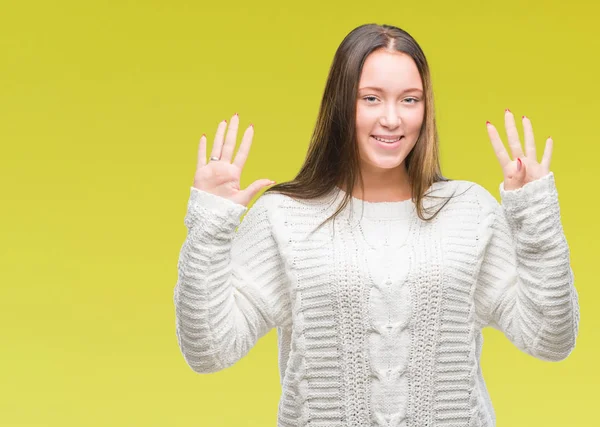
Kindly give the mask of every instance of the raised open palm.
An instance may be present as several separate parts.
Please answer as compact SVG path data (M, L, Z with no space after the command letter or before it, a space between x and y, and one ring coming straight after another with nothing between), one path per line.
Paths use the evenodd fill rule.
M233 162L231 161L236 144L239 121L239 117L237 113L232 118L228 128L225 120L219 123L211 152L211 160L207 162L207 152L206 136L202 135L199 143L197 167L193 185L196 188L230 200L241 205L247 206L257 193L264 187L274 184L275 182L269 179L258 179L243 190L240 189L240 181L241 173L248 156L254 134L254 128L251 124L244 133L240 146Z
M519 189L529 182L536 180L546 175L550 172L550 163L552 155L553 141L551 138L547 138L544 152L541 161L538 162L534 137L532 126L530 119L525 116L522 117L524 132L524 136L525 154L523 151L513 114L509 109L505 109L505 126L510 150L514 160L511 159L494 125L489 122L486 123L489 137L503 172L504 176L504 190L511 190Z

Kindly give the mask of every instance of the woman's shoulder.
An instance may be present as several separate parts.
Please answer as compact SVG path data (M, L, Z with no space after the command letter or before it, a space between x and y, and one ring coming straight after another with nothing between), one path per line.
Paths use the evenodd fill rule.
M264 192L255 200L250 209L266 211L270 218L283 218L287 219L296 218L294 221L302 221L311 222L316 219L329 212L335 197L334 193L329 193L323 196L312 199L301 199L275 191Z
M276 191L266 191L260 195L256 202L271 209L283 209L287 208L292 209L301 209L307 211L314 210L319 211L336 199L337 193L334 188L321 196L312 198L302 198L296 197Z
M489 190L482 185L476 182L468 180L450 179L451 180L437 182L432 185L430 191L426 193L436 197L449 198L457 203L465 202L475 205L484 210L495 209L499 203Z

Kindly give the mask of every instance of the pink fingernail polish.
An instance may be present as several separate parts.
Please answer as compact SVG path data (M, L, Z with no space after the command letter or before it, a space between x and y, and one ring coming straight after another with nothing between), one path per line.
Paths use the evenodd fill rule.
M517 161L518 162L517 166L517 170L520 171L522 167L522 163L520 158L518 158Z
M486 121L486 125L490 125L491 123L488 121Z
M523 114L522 119L525 119L527 117L524 115Z

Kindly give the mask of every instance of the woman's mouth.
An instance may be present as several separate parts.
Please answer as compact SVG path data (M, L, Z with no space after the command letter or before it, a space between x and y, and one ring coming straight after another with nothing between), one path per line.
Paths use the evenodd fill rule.
M405 136L391 136L387 137L371 135L370 137L380 146L387 149L393 149L399 147L402 140Z

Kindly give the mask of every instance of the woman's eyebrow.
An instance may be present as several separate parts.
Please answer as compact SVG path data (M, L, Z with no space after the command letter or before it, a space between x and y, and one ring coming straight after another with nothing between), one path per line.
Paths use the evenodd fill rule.
M381 92L385 92L385 90L379 87L369 86L365 87L363 87L358 90L367 90L367 89ZM418 88L408 88L401 92L401 93L414 92L418 92L422 93L423 91L422 89Z

